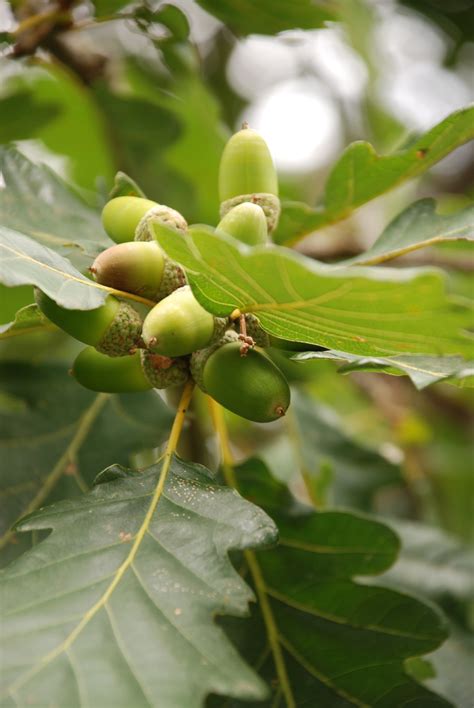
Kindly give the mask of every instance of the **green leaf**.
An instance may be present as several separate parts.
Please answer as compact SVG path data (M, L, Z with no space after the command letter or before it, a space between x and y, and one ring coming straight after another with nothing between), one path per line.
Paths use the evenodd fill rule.
M172 416L155 392L116 395L97 394L80 387L63 366L51 365L36 366L9 362L0 365L0 387L3 393L0 399L1 459L0 490L0 547L5 549L3 563L29 545L30 539L28 535L13 536L8 530L18 518L48 502L77 494L89 485L100 470L114 462L129 465L131 454L161 444L168 434Z
M146 516L156 498L161 465L136 473L113 467L89 494L45 508L19 523L19 531L53 529L49 537L2 572L2 691L21 704L27 704L31 696L40 704L112 706L149 706L198 708L209 691L255 700L265 697L265 687L213 621L215 614L245 615L253 594L230 564L227 551L273 542L276 529L265 513L240 497L235 491L218 485L201 466L175 460L154 514Z
M306 508L297 509L285 488L272 478L259 460L252 460L235 469L238 487L246 497L261 505L278 525L280 536L279 546L256 556L262 578L256 584L268 599L274 625L273 638L278 642L288 677L288 685L296 706L376 706L380 708L408 705L418 708L449 706L448 702L419 685L405 672L404 663L407 658L421 655L436 648L446 638L446 629L438 613L420 601L395 591L355 582L352 576L370 576L378 574L394 562L398 549L398 539L389 528L369 518L339 511L316 512ZM257 614L247 625L246 647L257 665L260 656L261 673L274 688L273 700L264 706L276 705L282 689L281 670L277 677L260 618Z
M338 370L342 373L350 373L354 371L370 371L395 375L407 375L416 387L420 390L436 382L445 381L461 386L470 387L474 386L474 362L466 361L460 357L450 356L445 357L400 355L392 357L362 357L339 351L328 350L319 352L301 352L293 356L292 360L303 362L319 359L327 359L340 360L348 362Z
M474 205L455 213L444 216L436 213L436 202L432 199L424 199L412 204L392 221L369 250L349 260L345 261L341 264L375 265L406 254L421 248L448 241L461 240L474 241Z
M147 198L145 194L139 186L133 179L123 172L119 171L115 176L114 185L109 195L109 199L124 196L134 196L143 198Z
M33 288L29 286L21 286L13 288L9 288L0 283L0 322L3 324L8 323L15 318L16 313L22 308L25 307L33 302L34 298Z
M262 0L249 6L240 0L198 0L199 5L219 19L235 33L244 35L251 34L274 34L293 29L315 29L323 26L325 22L337 19L334 3L320 0L293 0L289 2L285 0Z
M184 237L163 231L155 236L168 255L185 268L195 295L205 308L217 315L228 315L235 309L256 314L263 328L271 334L285 339L309 343L364 356L384 356L397 353L470 354L470 339L460 330L467 327L469 311L464 305L448 301L445 295L442 273L429 270L399 270L383 268L339 268L319 264L310 259L276 246L247 248L224 234L201 226L192 227Z
M0 325L0 339L27 333L34 331L41 330L50 325L50 324L35 304L30 304L18 310L13 321L6 324Z
M278 243L294 243L313 231L346 218L358 207L407 180L418 176L458 147L474 138L474 105L454 112L404 150L385 156L379 156L370 143L358 141L349 145L330 173L327 183L322 206L314 208L300 202L287 202L283 204L282 217L273 239Z
M99 307L105 300L109 293L107 289L88 279L72 266L70 262L54 251L19 233L8 228L0 226L0 282L10 287L21 285L33 285L38 287L62 306L69 309L87 310Z
M112 243L103 230L98 213L89 207L56 175L46 165L35 165L13 147L0 147L0 171L5 185L0 191L0 206L1 224L30 236L37 241L67 257L78 257L81 251L93 257Z

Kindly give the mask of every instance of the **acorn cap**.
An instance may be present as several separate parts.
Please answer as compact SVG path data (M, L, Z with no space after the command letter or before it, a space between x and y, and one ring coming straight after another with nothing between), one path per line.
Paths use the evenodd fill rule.
M278 197L270 193L250 193L248 194L242 194L221 202L220 209L220 216L222 221L230 211L241 204L249 202L258 205L264 212L267 222L268 235L275 230L279 220L281 209L280 201Z
M147 379L154 388L163 389L173 386L185 383L189 377L189 367L186 358L172 358L166 357L143 350L140 352L142 369Z
M270 152L266 143L261 135L246 126L229 139L222 154L219 171L219 195L220 201L225 201L241 195L255 193L268 193L278 196L278 182L276 172Z
M159 233L162 224L168 229L174 229L180 233L186 233L188 225L186 221L182 215L177 211L165 205L156 204L153 208L146 212L143 217L137 225L134 237L136 241L153 241L155 238L155 232Z
M257 204L250 202L244 202L229 210L221 220L217 228L225 232L238 240L251 246L259 245L268 243L268 230L266 217L262 208Z
M131 356L111 358L91 347L87 347L75 358L71 373L82 386L91 390L109 393L123 393L143 391L153 388L142 370L140 353L138 352Z
M113 320L101 339L96 346L97 350L111 357L120 357L130 353L141 344L142 321L140 316L136 310L130 305L124 302L120 302L119 307Z
M162 283L165 265L165 259L162 251L155 242L133 242L117 244L103 251L95 260L90 269L94 278L97 282L122 291L133 293L149 299L158 300L158 296Z
M112 199L106 203L102 212L102 223L105 230L112 240L118 243L133 241L137 226L144 215L158 204L153 201L139 197L129 196L120 196Z

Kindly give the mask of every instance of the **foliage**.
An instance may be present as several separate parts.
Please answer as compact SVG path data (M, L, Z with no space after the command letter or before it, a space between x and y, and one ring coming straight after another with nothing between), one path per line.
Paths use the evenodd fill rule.
M429 45L433 21L450 52L441 68L458 87L465 70L464 46L469 40L469 11L461 0L448 10L439 3L392 3L383 9L365 1L203 0L155 5L111 0L38 4L19 1L6 5L13 24L0 32L0 443L1 705L216 707L253 705L271 708L373 706L384 708L469 705L472 646L472 520L468 502L472 484L468 388L473 386L471 264L474 217L471 167L463 162L474 136L474 107L449 103L416 128L383 97L394 84L384 52L386 17L425 23ZM168 257L181 265L200 305L241 328L243 315L255 315L268 352L292 385L292 402L285 419L263 427L225 411L189 383L183 389L114 395L83 390L68 373L80 346L45 318L33 300L36 286L67 310L94 310L112 294L132 304L144 318L155 302L96 283L89 269L97 255L112 245L101 224L100 208L116 196L144 196L181 211L191 227L183 234L160 224L155 238ZM248 247L215 228L220 219L217 186L220 157L226 140L248 113L258 119L281 52L285 65L277 86L305 81L333 103L343 153L298 174L280 171L281 217L271 245ZM335 38L367 77L358 94L341 91L336 74L320 63L327 37ZM237 50L252 52L252 43L276 52L275 61L239 69Z

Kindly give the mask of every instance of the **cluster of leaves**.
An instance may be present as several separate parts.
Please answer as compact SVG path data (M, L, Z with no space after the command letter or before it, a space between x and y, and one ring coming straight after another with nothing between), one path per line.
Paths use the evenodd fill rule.
M100 81L88 90L58 64L22 65L0 105L10 113L27 95L31 110L23 110L21 122L1 122L1 142L37 136L53 151L70 156L71 179L85 192L85 201L49 168L35 164L11 145L0 149L0 280L2 289L1 444L8 453L0 487L4 508L2 532L2 706L31 704L169 706L244 705L445 706L451 704L421 684L422 680L463 707L469 705L469 689L457 673L467 653L463 611L473 592L467 554L460 545L419 525L387 524L359 512L318 510L296 502L288 487L306 480L309 501L327 500L370 513L376 497L405 486L401 466L349 434L309 396L294 394L288 439L295 438L299 457L283 470L281 450L261 450L272 469L255 457L235 469L235 492L204 467L175 458L156 513L149 515L161 472L156 449L168 436L173 415L154 393L114 396L83 391L68 377L63 362L42 361L65 342L32 303L32 286L38 286L63 307L88 310L100 306L109 292L83 275L95 256L109 245L96 208L105 195L91 195L98 173L110 183L116 167L102 121L105 116L122 151L121 168L140 166L140 186L121 172L111 194L144 194L182 209L190 220L214 223L217 213L216 178L219 155L225 139L215 98L196 73L187 41L189 28L184 14L174 6L125 8L123 1L96 2L95 21L121 11L160 50L170 72L154 72L129 56L125 76L133 97L119 94ZM227 315L235 309L256 314L265 330L274 335L325 349L294 354L292 363L300 370L342 362L339 372L370 371L409 376L419 389L441 380L460 386L472 386L470 311L464 300L449 294L444 274L434 269L379 268L379 264L434 244L474 239L473 207L442 215L432 199L415 202L394 219L366 253L332 265L318 263L286 248L314 230L346 218L353 210L425 170L474 136L474 108L452 114L404 150L382 157L365 141L350 145L331 170L320 207L285 201L274 247L249 249L205 226L193 226L184 238L161 233L160 246L185 268L196 298L215 315ZM239 1L199 2L238 34L318 27L336 16L331 3L298 2L261 2L257 12L243 13ZM448 629L433 600L455 620L450 638L428 663L418 658L442 645ZM85 148L94 157L86 164L77 157ZM82 128L69 139L79 111ZM247 619L251 599L259 601Z

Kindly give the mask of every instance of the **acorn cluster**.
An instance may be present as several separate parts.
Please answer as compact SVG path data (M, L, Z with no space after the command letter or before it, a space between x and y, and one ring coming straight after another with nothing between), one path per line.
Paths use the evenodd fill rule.
M262 349L271 343L255 316L248 314L233 319L216 317L203 308L194 296L182 268L165 254L155 238L163 228L184 234L188 226L183 216L171 208L140 197L124 196L111 199L103 208L102 221L106 232L117 243L98 255L90 269L91 275L99 283L115 290L132 294L156 303L143 318L132 305L110 295L102 306L94 310L66 310L39 290L36 296L38 306L52 322L77 339L89 345L75 360L71 371L80 384L92 390L107 392L131 392L180 385L192 376L199 387L228 409L250 420L265 422L275 420L285 414L290 402L290 390L284 375ZM228 141L222 156L219 177L221 218L218 229L249 245L265 245L277 223L280 209L276 174L267 145L258 133L245 126Z

